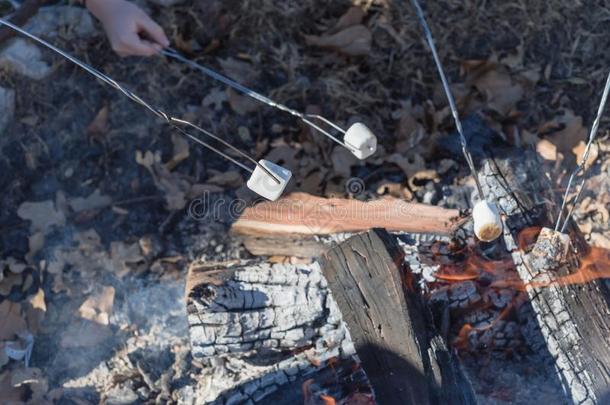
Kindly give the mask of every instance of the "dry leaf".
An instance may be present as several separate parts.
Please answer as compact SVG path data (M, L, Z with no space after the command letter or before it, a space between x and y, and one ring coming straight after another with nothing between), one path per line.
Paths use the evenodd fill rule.
M40 324L46 313L47 309L45 299L45 295L43 289L39 288L38 292L27 300L29 304L26 308L26 317L29 330L33 333L37 333L40 328Z
M357 25L361 23L365 15L365 11L361 7L351 6L344 15L340 17L336 24L330 32L334 33L351 26Z
M223 71L227 76L236 81L243 84L250 84L256 80L257 80L259 76L259 72L255 70L251 64L243 61L238 60L234 58L229 58L227 59L219 59L219 62Z
M524 94L524 90L520 84L513 82L510 74L504 71L492 70L477 79L474 83L475 87L482 93L486 95L488 107L502 115L506 115L513 110L518 101L520 101Z
M112 312L115 294L115 289L111 286L103 286L102 288L87 298L81 305L78 310L79 315L83 318L103 325L109 325L109 318Z
M585 141L580 141L572 150L572 151L576 157L576 160L579 164L583 159L586 147ZM598 157L598 148L596 144L592 144L590 150L589 155L585 164L587 168L594 164Z
M224 89L220 88L213 88L208 94L202 101L202 105L209 108L211 105L214 110L218 111L222 110L222 104L228 101L228 94Z
M363 25L355 25L340 31L334 34L318 36L305 36L306 44L314 46L334 50L349 56L365 56L369 54L371 50L372 40L372 35L369 29Z
M175 167L181 162L186 159L190 156L189 143L182 135L172 134L173 154L171 160L165 163L165 167L170 171L174 170Z
M112 204L112 199L108 196L101 194L99 189L97 189L91 194L86 198L81 197L71 198L68 202L68 204L74 212L79 212L97 209L106 207Z
M586 140L587 136L587 131L583 124L582 117L574 115L573 111L567 110L563 115L558 117L551 121L544 124L539 128L539 132L544 134L545 132L555 131L545 136L545 137L556 146L558 152L566 157L572 153L572 149L580 142ZM559 131L555 129L560 128Z
M537 142L536 146L536 150L541 157L546 160L552 161L556 161L558 156L557 155L557 147L552 143L546 139L542 139Z
M12 257L9 257L3 260L0 260L0 280L2 279L2 275L4 270L6 269L11 272L16 274L20 274L25 270L27 266L25 263L17 261L18 260Z
M249 113L254 112L261 108L262 104L256 100L248 96L239 94L232 88L227 89L228 100L231 107L235 112L241 115L245 115Z
M11 302L5 299L0 305L0 340L13 340L18 333L27 331L27 326L23 317L21 304Z
M65 217L64 213L56 209L53 201L47 200L48 201L34 202L24 202L19 207L17 213L20 218L31 221L30 227L31 231L42 231L46 233L50 227L56 225L61 226L65 224Z
M120 278L122 277L131 270L130 265L133 265L144 260L139 244L135 242L129 245L123 242L113 241L115 242L111 242L111 249L110 254L114 270Z
M109 130L108 122L109 112L109 105L104 105L99 111L93 121L89 125L86 130L87 135L88 135L95 139L103 139L106 134Z
M12 387L24 387L26 386L30 389L31 393L30 403L42 403L43 396L48 392L48 382L40 369L31 367L26 368L19 368L12 371L11 380Z
M3 403L10 404L22 404L25 399L26 393L27 391L25 387L14 387L11 382L11 376L12 372L8 370L0 374L0 392L2 395L2 399Z
M432 182L437 183L441 180L436 170L427 169L429 170L421 170L415 173L413 176L409 177L408 182L409 186L412 191L416 191L421 188L422 188L424 183L425 184L430 181L434 181Z

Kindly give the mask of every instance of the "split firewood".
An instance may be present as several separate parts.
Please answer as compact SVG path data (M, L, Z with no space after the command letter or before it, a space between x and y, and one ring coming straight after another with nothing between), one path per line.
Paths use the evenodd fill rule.
M511 253L518 273L525 286L537 323L537 335L529 337L531 347L535 353L548 354L553 366L552 371L572 402L580 404L597 404L606 403L610 381L608 366L610 362L610 290L603 280L583 276L585 261L591 261L589 250L575 225L571 227L571 240L548 229L541 232L530 253L528 246L519 246L520 236L533 226L550 228L556 218L557 208L549 203L556 200L549 181L544 175L537 156L533 151L485 160L480 176L485 191L494 198L505 216L503 240L507 250ZM599 264L609 266L607 262Z
M405 263L403 251L399 248L395 237L382 230L374 230L353 237L331 249L324 255L322 269L333 295L343 315L363 367L372 384L376 398L380 404L476 404L472 388L466 377L461 372L457 358L448 350L442 338L434 332L434 325L419 295L414 288L408 267Z
M367 202L350 199L333 198L329 199L314 196L304 193L294 193L275 202L264 202L247 208L232 226L231 230L233 234L241 236L247 249L255 255L289 255L303 257L315 257L322 253L326 244L321 240L324 235L346 234L366 231L375 228L383 228L390 231L447 236L452 236L464 221L458 210L448 209L422 204L408 203L400 199L390 198Z

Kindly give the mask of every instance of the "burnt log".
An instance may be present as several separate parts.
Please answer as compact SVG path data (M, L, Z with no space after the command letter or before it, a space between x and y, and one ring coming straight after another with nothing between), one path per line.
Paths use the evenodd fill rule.
M338 401L361 397L372 397L370 385L355 356L354 348L339 311L328 290L326 282L317 263L296 265L286 264L270 264L264 261L246 262L235 262L193 265L189 270L186 288L187 310L193 360L205 366L197 384L206 387L197 400L201 403L229 404L242 403L275 403L279 404L318 403L326 396Z
M543 339L532 343L533 351L545 350L551 355L556 375L570 401L577 404L596 404L607 403L610 384L610 290L607 282L600 279L575 281L573 275L580 271L581 259L589 250L575 225L570 226L571 242L546 229L532 246L519 246L521 232L528 227L552 227L557 214L557 206L552 201L559 201L537 155L533 150L489 158L484 161L479 175L484 191L496 201L505 218L505 226L502 239L506 248L511 254L518 274L525 286L538 327Z
M340 309L363 367L372 384L376 398L380 404L469 404L476 403L472 388L460 368L458 360L447 348L441 336L436 333L433 322L420 296L416 291L404 255L395 238L383 230L375 230L353 237L329 250L323 257L322 268L334 298Z

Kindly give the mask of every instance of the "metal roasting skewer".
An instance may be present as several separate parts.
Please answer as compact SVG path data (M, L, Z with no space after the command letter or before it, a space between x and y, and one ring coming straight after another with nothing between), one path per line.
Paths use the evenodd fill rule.
M434 42L431 31L426 21L422 8L417 0L411 0L412 3L415 9L421 26L422 26L428 46L432 52L433 58L443 85L444 91L448 100L458 133L459 133L463 154L474 178L478 193L481 200L485 200L484 195L472 157L468 147L467 141L464 134L461 122L455 102L447 79Z
M571 174L564 194L562 204L560 209L555 227L555 231L559 231L564 233L578 201L582 194L586 179L585 175L587 170L586 164L593 144L596 139L601 118L604 111L610 90L610 72L609 72L605 85L598 109L597 114L590 131L589 138L582 157L581 160ZM577 187L578 190L576 195L562 225L561 224L563 213L568 202L568 196L574 180L579 173L582 173L582 179Z
M254 99L267 105L290 114L296 117L309 126L313 128L341 146L345 147L351 151L357 150L357 147L341 140L311 120L318 120L322 122L342 134L346 134L346 130L327 119L319 115L302 113L275 101L223 75L184 56L174 49L167 48L161 51L162 55L175 59L228 86Z
M164 120L174 129L184 136L216 153L240 167L248 172L253 173L253 169L197 137L187 132L178 125L183 125L191 128L219 142L248 160L253 163L267 174L276 184L281 184L281 180L273 173L250 156L212 133L188 121L171 116L162 110L146 102L129 90L119 84L113 79L69 54L63 51L42 39L5 20L0 18L0 24L10 28L66 58L100 80L123 93L127 97L146 108L156 115Z

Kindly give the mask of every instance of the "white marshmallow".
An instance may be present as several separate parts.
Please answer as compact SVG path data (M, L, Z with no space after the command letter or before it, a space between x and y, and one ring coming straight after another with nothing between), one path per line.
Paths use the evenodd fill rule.
M474 225L474 233L480 241L490 242L498 238L502 233L503 226L500 214L496 205L485 200L483 200L476 203L472 213Z
M377 146L377 139L373 132L368 127L361 123L355 123L347 130L344 136L344 141L348 146L353 154L360 159L363 160L375 153Z
M292 175L291 171L264 159L259 161L247 183L248 188L265 198L272 201L277 200L282 194ZM268 174L262 169L259 165L263 166L277 178L280 182L279 184Z

